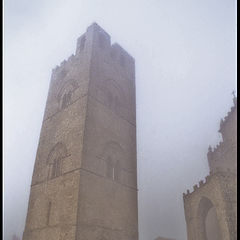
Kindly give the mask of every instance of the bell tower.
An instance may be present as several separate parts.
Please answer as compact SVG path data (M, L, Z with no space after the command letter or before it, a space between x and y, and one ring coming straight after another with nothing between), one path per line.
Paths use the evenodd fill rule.
M138 240L137 176L136 145L136 117L135 94L135 61L119 44L111 44L110 36L94 22L78 40L75 54L71 56L53 70L49 90L39 142L32 180L27 217L23 239L28 240L120 240Z

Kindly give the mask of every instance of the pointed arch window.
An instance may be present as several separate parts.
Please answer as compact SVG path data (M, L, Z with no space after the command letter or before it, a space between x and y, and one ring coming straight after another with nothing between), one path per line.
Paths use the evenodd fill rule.
M65 93L64 94L62 100L62 106L61 107L62 109L65 108L71 103L72 91L71 90Z
M123 110L123 108L126 108L126 103L127 99L126 95L119 84L115 81L111 79L108 79L103 82L102 86L104 86L104 88L101 88L101 90L104 94L103 95L103 103L113 111L117 113L121 114Z
M68 155L66 147L64 144L59 142L53 147L48 156L47 163L49 167L48 174L48 179L52 179L57 177L61 175L62 173L62 165L63 159L67 157Z
M197 219L198 229L197 227L198 232L198 236L205 240L212 239L222 240L221 231L218 218L217 219L217 214L216 209L211 200L206 197L202 197L199 203L197 214Z
M51 179L57 177L61 174L61 159L59 158L55 159L54 158L52 165L51 174L50 178L51 176Z
M59 92L57 96L59 106L59 110L61 110L65 108L70 105L73 101L73 99L74 91L78 88L78 84L75 80L71 79L65 83Z
M98 157L101 159L105 162L105 176L110 179L114 181L121 181L121 170L122 172L121 162L124 161L124 155L123 150L119 144L113 141L111 141L106 143L104 148L103 149L102 154Z

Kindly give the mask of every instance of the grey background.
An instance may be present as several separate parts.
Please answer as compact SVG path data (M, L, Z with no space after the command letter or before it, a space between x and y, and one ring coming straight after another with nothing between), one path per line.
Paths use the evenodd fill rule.
M186 230L182 197L183 193L208 174L208 165L206 155L209 144L215 146L221 139L218 130L220 119L224 117L232 105L231 93L236 87L236 0L230 0L123 0L119 1L105 0L44 0L40 1L22 0L4 0L4 154L4 240L11 240L12 234L22 235L25 222L32 173L52 68L74 53L77 39L94 20L112 36L112 43L116 41L136 59L137 133L139 207L139 226L140 240L151 240L158 236L174 238L181 240L186 239Z

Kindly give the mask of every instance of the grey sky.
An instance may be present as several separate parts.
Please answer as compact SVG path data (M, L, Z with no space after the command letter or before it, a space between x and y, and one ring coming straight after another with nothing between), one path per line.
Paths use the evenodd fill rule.
M10 240L13 233L22 234L25 222L32 173L51 72L54 67L75 52L76 40L92 22L96 22L112 36L112 43L116 41L134 57L136 62L138 177L139 199L139 226L140 240L151 240L159 235L180 240L186 239L186 231L182 195L186 190L205 177L208 172L206 153L209 145L215 145L221 138L218 132L220 119L225 116L232 104L231 92L236 88L236 0L121 0L50 0L35 1L27 0L4 0L4 156L4 181L5 240Z

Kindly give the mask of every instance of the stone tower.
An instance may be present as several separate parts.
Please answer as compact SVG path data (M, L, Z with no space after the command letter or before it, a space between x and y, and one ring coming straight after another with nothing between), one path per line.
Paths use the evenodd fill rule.
M187 194L183 194L185 213L185 217L187 225L187 230L188 240L237 240L237 101L235 95L233 100L234 104L227 116L221 122L219 131L222 135L223 141L218 144L216 148L213 149L209 146L208 157L210 172L205 181L200 181L198 185L194 185L194 192L187 191Z
M78 40L75 55L70 56L68 60L63 62L53 70L34 168L25 229L23 239L26 240L138 240L138 235L137 180L136 143L135 73L135 63L133 58L122 48L117 44L111 45L110 36L94 22Z

